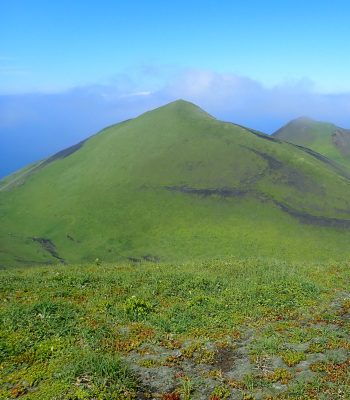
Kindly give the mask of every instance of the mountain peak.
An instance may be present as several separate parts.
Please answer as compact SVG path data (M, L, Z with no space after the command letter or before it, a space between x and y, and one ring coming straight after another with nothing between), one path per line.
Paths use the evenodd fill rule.
M280 136L287 128L288 130L297 128L298 130L304 127L308 127L309 126L316 121L313 120L313 119L307 116L302 116L292 120L280 128L271 135L275 136L288 141L288 140L281 136Z
M296 123L296 122L299 123L310 123L315 121L311 118L307 116L302 116L300 117L299 117L291 121L291 122Z
M160 117L167 119L172 115L176 114L182 117L186 116L189 117L196 117L194 118L202 117L211 119L216 120L216 118L212 116L205 111L200 107L193 103L182 99L179 99L172 102L166 104L153 110L147 112L143 115L151 113L154 115L155 113Z
M272 134L273 136L291 143L309 148L337 162L350 167L350 130L342 129L331 123L316 121L309 117L305 116L294 119Z

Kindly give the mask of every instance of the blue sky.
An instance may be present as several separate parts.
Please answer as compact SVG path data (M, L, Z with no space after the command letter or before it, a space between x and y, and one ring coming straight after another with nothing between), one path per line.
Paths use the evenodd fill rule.
M350 128L350 54L348 41L350 37L350 2L346 1L219 1L106 1L76 1L2 0L0 6L0 178L29 163L48 156L93 134L103 127L180 98L194 102L216 117L245 125L270 133L294 117L306 115Z

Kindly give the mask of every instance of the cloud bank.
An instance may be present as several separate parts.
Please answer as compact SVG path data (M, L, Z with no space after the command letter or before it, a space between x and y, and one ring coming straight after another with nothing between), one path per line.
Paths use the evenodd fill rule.
M229 73L218 73L214 71L189 69L173 74L155 88L148 85L141 79L137 82L130 77L124 77L122 83L120 79L108 85L93 85L71 89L63 93L50 94L36 93L9 95L0 95L0 178L5 176L30 163L49 156L92 135L106 126L137 116L142 113L181 98L196 104L217 118L236 123L270 134L292 119L305 115L317 120L331 122L345 128L350 128L350 93L334 94L322 94L316 92L313 82L307 79L285 82L268 89L259 81Z

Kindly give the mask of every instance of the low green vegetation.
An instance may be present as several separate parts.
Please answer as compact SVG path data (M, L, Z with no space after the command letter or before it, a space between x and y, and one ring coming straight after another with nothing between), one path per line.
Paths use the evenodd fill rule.
M200 399L216 400L225 399L350 399L350 385L350 262L306 263L279 262L260 259L241 260L232 257L202 262L171 263L153 262L107 264L96 260L94 264L72 265L56 265L0 271L0 399L46 400L107 399L158 399L169 400Z
M348 247L350 236L349 203L350 169L311 151L250 129L217 120L192 103L177 101L134 119L106 128L91 138L42 161L33 164L0 181L0 399L48 400L147 399L177 400L264 399L268 400L349 399L350 387L350 266ZM345 135L339 131L336 140Z
M259 256L294 261L347 260L350 236L349 199L350 189L350 169L278 139L253 130L217 120L193 104L183 101L176 101L131 120L108 127L82 143L30 166L0 181L0 268L24 267L62 262L69 264L89 262L97 257L109 262L121 261L129 259L175 261L181 262L191 259L202 260L233 255L243 258Z

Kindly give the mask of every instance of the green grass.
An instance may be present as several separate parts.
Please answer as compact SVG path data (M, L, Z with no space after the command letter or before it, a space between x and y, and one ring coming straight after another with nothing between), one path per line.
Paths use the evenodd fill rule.
M43 159L43 160L38 161L31 164L19 170L4 178L0 180L0 190L9 190L18 186L19 185L23 184L27 176L28 176L47 159Z
M306 117L302 117L292 121L274 133L273 136L286 141L309 148L335 161L348 167L350 167L350 131L337 127L334 123L319 122ZM332 135L336 134L337 131L342 133L341 136L341 140L336 144L332 139Z
M294 399L304 395L310 398L330 398L332 393L350 398L350 361L347 354L350 349L350 302L349 263L293 263L254 259L246 260L227 258L203 262L119 264L61 265L0 271L0 398L43 399L123 399L140 398L142 393L150 398L176 399L243 398L248 395L260 400L263 393L270 399Z
M348 220L348 206L350 170L341 166L335 167L283 141L271 141L267 135L253 133L235 125L217 120L193 104L183 101L178 101L144 114L137 118L106 128L85 142L79 150L40 169L23 181L23 171L6 179L7 185L0 187L0 267L7 268L30 266L37 263L55 263L59 261L40 243L32 238L49 239L53 242L51 250L68 263L93 262L97 256L106 263L149 255L167 261L180 261L230 256L241 257L259 256L287 260L343 260L348 258L349 229L316 225L312 221L308 223L282 210L281 203L312 216ZM244 191L244 195L228 197L218 194L187 194L167 187L183 187L212 190L225 188Z

